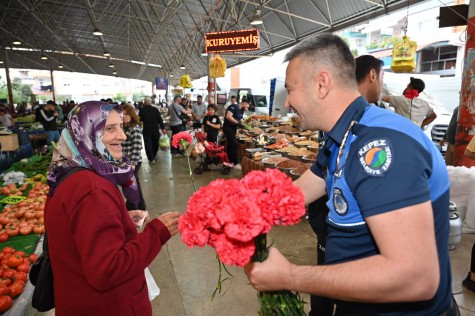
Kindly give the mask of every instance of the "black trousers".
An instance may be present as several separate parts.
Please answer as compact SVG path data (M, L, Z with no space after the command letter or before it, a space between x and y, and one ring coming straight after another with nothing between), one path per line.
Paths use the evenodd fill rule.
M139 171L142 163L140 161L135 167L134 174L136 179L138 192L139 192L139 196L140 200L138 205L136 205L127 199L126 204L127 210L138 210L136 209L142 210L146 210L146 206L145 202L141 188L139 176Z
M310 226L311 226L317 236L317 264L319 265L324 264L326 243L327 229L326 218L328 214L329 210L326 204L328 198L326 195L308 205L308 214ZM333 316L334 305L333 300L329 298L321 296L311 295L311 309L308 316Z
M171 126L172 136L172 140L173 138L173 136L184 130L182 124L179 125ZM180 153L180 149L172 146L170 146L170 150L172 154L176 154Z
M155 128L148 128L143 130L143 137L145 150L147 158L150 161L155 160L156 158L159 147L159 144L160 134L158 126Z
M230 163L237 164L238 164L237 151L238 144L237 140L236 135L237 130L229 129L223 129L223 131L226 137L226 152L227 152Z

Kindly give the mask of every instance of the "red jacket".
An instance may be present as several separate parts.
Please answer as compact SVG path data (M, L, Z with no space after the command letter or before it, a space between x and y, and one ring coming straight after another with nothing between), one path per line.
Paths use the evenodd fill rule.
M152 308L150 303L144 274L144 270L158 254L162 246L171 236L164 224L156 218L146 225L144 231L139 234L128 214L122 194L113 183L88 170L73 173L58 186L53 197L47 200L45 211L45 223L48 235L49 251L54 278L55 302L56 307L55 312L57 316L94 315L138 315L143 316L152 315Z

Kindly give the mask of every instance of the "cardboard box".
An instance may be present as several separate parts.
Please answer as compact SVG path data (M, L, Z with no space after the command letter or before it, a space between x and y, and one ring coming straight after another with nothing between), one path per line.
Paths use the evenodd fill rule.
M11 134L9 135L0 135L1 152L2 151L14 151L18 149L19 147L18 135L16 134Z

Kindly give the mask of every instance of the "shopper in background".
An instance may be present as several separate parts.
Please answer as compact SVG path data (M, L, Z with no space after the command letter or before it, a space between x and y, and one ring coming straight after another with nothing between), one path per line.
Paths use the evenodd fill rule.
M236 136L238 127L243 128L242 120L244 111L248 110L250 106L248 102L242 102L239 104L231 103L225 111L223 127L223 131L226 137L226 150L230 161L234 166L234 168L240 170L241 167L238 161L237 152L238 144ZM231 100L236 100L236 96L232 96Z
M457 106L454 110L450 121L448 127L444 136L440 141L439 143L441 147L443 147L447 141L447 148L445 153L445 157L446 165L453 165L453 161L455 145L456 132L458 115L458 111L459 107Z
M149 164L155 164L159 147L160 131L163 135L166 134L164 123L158 108L152 105L152 99L149 97L145 97L143 102L144 106L139 113L139 117L143 124L143 136L145 149L147 157Z
M370 103L378 106L384 81L384 72L383 70L384 62L370 55L363 55L355 58L355 74L358 85L359 91L364 98Z
M463 286L467 289L473 292L475 292L475 242L472 247L471 256L471 260L470 269L467 276L462 282ZM464 152L464 155L469 158L475 160L475 137L472 137Z
M218 134L221 128L221 122L219 116L216 115L216 111L217 109L215 105L214 104L210 104L207 108L208 111L205 116L201 127L202 131L206 134L206 139L208 142L212 142L217 144L217 140Z
M201 95L197 95L197 103L193 105L192 106L193 125L193 129L200 129L203 122L203 118L207 115L207 107L205 103L203 103L203 99Z
M138 233L124 202L123 197L117 186L121 186L127 198L137 203L139 198L132 168L123 156L121 143L127 138L122 130L121 106L94 101L79 104L68 118L68 123L54 152L48 178L50 191L45 210L45 222L48 232L49 255L54 279L55 314L59 316L74 315L152 315L152 307L149 299L144 270L155 258L168 239L176 234L179 216L179 212L167 213L147 223L142 233Z
M425 88L425 84L423 80L417 78L411 77L409 83L403 92L403 95L399 96L395 96L383 95L382 100L389 103L389 106L394 108L395 112L409 119L422 128L429 124L436 119L437 116L430 104L418 96Z
M172 136L184 130L184 123L179 115L188 115L187 111L181 104L182 99L179 95L175 95L173 99L173 103L169 105L168 114L170 117L170 123L172 134ZM182 154L181 150L172 146L171 145L170 150L173 157L177 155Z
M452 297L450 264L448 252L449 219L448 214L450 184L445 164L437 148L418 126L394 113L372 106L360 95L355 77L354 59L349 48L341 38L330 33L322 33L302 41L287 53L285 60L289 61L285 81L287 92L286 106L294 108L300 115L302 128L326 132L325 146L319 151L316 163L295 182L302 189L306 204L310 203L327 193L329 197L328 234L326 242L325 266L301 266L290 263L276 248L270 247L268 258L263 262L250 263L245 268L251 284L260 291L288 290L335 298L336 315L457 315L458 309Z
M4 106L0 106L0 122L2 125L3 126L7 128L10 127L14 126L14 120L10 114L6 112L8 111L7 110Z
M49 146L53 142L57 143L59 141L60 135L59 131L57 129L57 125L56 120L60 114L56 111L57 105L54 101L50 100L44 106L38 110L37 120L42 124L45 132L47 145Z
M141 152L142 148L142 125L133 105L129 104L122 105L123 113L123 120L124 132L127 138L122 142L123 153L129 160L129 164L132 166L137 184L137 188L139 195L139 203L135 204L128 200L126 202L126 206L128 210L146 210L146 204L142 192L139 177L139 172L142 162L142 156Z

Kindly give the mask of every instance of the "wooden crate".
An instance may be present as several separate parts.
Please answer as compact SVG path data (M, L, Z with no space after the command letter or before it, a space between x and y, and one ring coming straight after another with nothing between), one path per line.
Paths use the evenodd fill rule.
M16 134L11 134L9 135L0 135L1 152L2 151L14 151L18 149L19 147L18 135Z

